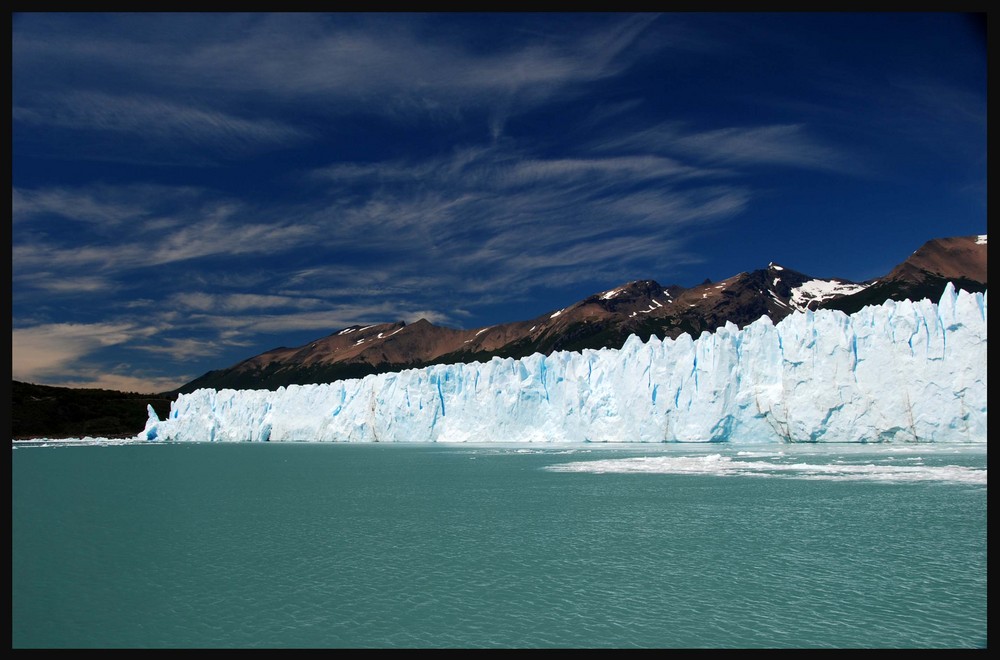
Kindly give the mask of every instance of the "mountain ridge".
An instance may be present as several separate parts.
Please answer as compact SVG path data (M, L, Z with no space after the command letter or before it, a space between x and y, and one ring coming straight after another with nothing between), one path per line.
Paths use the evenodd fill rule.
M730 322L742 327L767 314L775 323L798 310L829 308L851 313L865 306L892 300L938 298L947 280L969 291L986 291L986 235L931 239L883 277L859 283L840 278L815 278L771 261L766 268L737 274L717 282L706 281L693 287L663 286L653 280L634 280L530 319L465 330L436 326L423 318L409 325L401 321L349 326L301 346L275 348L223 369L210 371L167 394L187 393L201 388L270 389L293 384L317 383L445 363L487 361L493 357L521 358L532 354L591 348L619 348L632 333L644 341L653 335L674 338L685 332L695 337Z

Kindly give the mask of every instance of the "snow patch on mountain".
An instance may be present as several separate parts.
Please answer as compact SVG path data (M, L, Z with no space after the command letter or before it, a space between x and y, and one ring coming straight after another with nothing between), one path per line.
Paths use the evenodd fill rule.
M789 302L796 311L805 311L811 303L821 303L827 300L856 293L868 287L862 284L846 283L830 280L813 279L804 283L800 286L792 289Z

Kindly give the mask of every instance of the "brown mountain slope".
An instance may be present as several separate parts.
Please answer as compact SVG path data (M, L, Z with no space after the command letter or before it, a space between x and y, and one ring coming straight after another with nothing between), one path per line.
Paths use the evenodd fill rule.
M894 268L883 280L894 280L920 281L928 274L949 279L968 279L987 283L987 262L986 235L934 239L924 244L902 263Z
M937 301L946 283L951 281L956 287L972 291L985 291L987 287L987 235L973 235L969 236L933 239L922 246L884 277L869 282L863 290L823 303L822 307L853 313L866 305L880 304L886 300L916 300L927 298Z

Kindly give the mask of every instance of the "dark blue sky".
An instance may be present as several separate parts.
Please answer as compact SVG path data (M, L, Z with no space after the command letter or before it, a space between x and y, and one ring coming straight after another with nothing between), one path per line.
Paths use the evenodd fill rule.
M862 281L884 274L930 238L986 233L986 44L984 23L970 15L942 13L412 14L22 14L12 20L12 377L45 384L160 392L279 345L295 346L353 324L419 319L465 329L527 319L636 278L689 286L778 263L814 276Z

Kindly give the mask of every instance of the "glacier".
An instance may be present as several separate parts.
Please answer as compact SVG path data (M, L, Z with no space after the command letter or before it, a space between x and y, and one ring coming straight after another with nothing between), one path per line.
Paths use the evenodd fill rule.
M825 442L913 442L986 443L987 422L987 294L956 291L949 283L939 301L890 301L849 314L831 310L797 312L775 324L766 316L740 329L730 322L713 333L644 342L632 335L621 349L582 350L478 363L440 365L323 384L287 386L276 390L201 390L177 396L166 419L160 420L150 406L146 428L135 440L161 442L540 442L715 442L754 443Z

